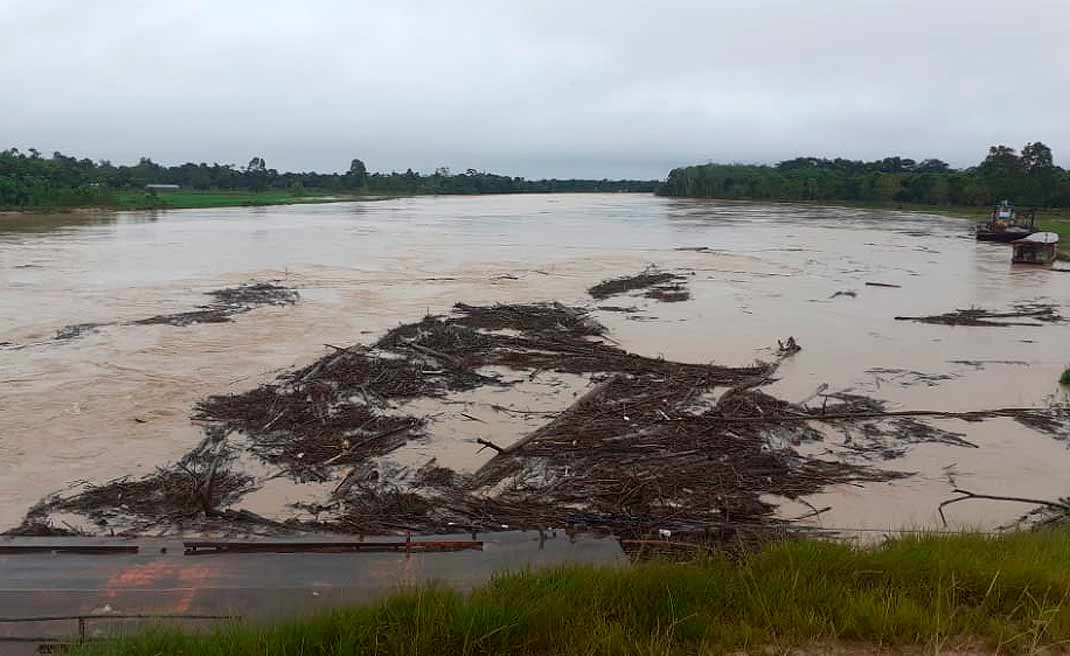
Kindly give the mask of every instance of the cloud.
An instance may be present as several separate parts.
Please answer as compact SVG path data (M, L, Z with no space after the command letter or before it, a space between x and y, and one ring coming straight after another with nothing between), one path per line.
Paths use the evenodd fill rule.
M198 161L242 162L261 154L276 169L341 170L357 155L376 170L472 167L524 176L662 177L672 166L701 161L773 161L805 154L874 158L892 154L944 158L959 166L978 162L990 144L1044 140L1064 165L1070 162L1070 124L1063 118L1070 103L1070 42L1062 33L1070 21L1070 5L1062 0L886 1L881 0L648 2L591 0L581 3L552 0L512 3L484 1L208 2L0 0L0 90L0 133L10 144L128 162L144 154L167 163Z

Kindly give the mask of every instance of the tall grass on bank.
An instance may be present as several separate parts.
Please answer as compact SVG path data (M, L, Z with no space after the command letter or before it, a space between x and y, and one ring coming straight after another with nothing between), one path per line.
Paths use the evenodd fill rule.
M628 567L568 567L502 575L467 595L434 586L399 593L379 603L273 624L238 623L199 634L159 628L116 640L83 646L75 654L182 654L197 655L308 654L471 655L494 654L634 654L719 653L723 650L850 641L886 646L941 646L970 643L1001 651L1026 653L1070 639L1070 531L1057 530L992 538L977 535L925 536L899 539L870 550L832 542L809 540L773 544L737 563L718 557L686 564L649 563Z

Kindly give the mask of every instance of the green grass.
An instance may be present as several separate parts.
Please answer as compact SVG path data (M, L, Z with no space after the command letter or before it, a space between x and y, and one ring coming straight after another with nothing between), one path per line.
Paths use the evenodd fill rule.
M716 654L726 650L840 644L937 649L958 645L979 645L1001 653L1029 653L1070 640L1070 532L1063 530L990 537L976 535L922 536L896 540L868 551L833 542L810 540L773 544L737 563L719 557L688 564L652 563L620 568L570 567L502 575L465 596L438 586L400 592L381 602L273 624L239 623L196 634L161 628L112 641L82 646L75 654L303 655L354 654L410 655L552 654Z
M180 190L159 192L155 195L138 191L126 191L118 193L118 209L125 210L154 209L198 209L225 207L280 205L304 203L318 203L365 199L379 199L383 196L376 196L304 192L299 193L283 190L276 190L260 192L238 191L207 191Z
M1059 246L1062 251L1070 248L1070 218L1060 217L1052 217L1038 218L1036 225L1039 230L1057 233L1060 237Z

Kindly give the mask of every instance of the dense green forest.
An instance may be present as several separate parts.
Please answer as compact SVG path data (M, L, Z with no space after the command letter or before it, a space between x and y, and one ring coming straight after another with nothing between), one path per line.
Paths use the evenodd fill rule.
M131 166L71 157L58 152L46 158L33 148L26 153L14 148L0 152L0 209L34 209L72 207L118 207L121 192L143 190L147 184L176 184L187 190L260 192L285 191L291 194L483 194L561 192L652 192L656 181L602 180L531 180L470 170L455 175L442 167L431 174L419 174L410 169L403 173L369 173L361 159L353 159L346 173L281 172L268 167L263 157L255 157L244 167L227 164L188 163L176 166L163 166L146 157Z
M673 169L656 193L667 196L792 201L842 201L866 203L909 203L956 206L988 206L1002 199L1010 199L1020 206L1053 207L1070 207L1070 173L1054 164L1051 149L1041 142L1027 144L1020 153L1004 145L991 147L987 156L978 166L955 170L939 159L916 160L899 157L891 157L871 162L805 157L784 161L772 166L708 164Z
M870 162L842 159L800 157L773 165L707 164L673 169L665 182L626 180L532 180L470 170L455 175L443 167L428 175L414 172L369 173L361 159L353 159L345 173L281 172L268 167L263 157L253 157L247 165L191 163L168 167L143 157L136 165L114 165L110 162L75 158L56 152L49 158L32 149L25 153L14 148L0 152L0 209L31 209L130 206L130 192L142 192L147 184L176 184L188 191L250 192L286 192L288 198L321 194L486 194L560 192L656 192L666 196L765 200L879 203L909 203L952 206L988 206L1006 197L1021 206L1070 208L1070 172L1055 165L1051 149L1040 142L1027 144L1020 153L1003 145L993 146L980 165L956 170L941 160L892 157ZM154 196L146 194L135 206L153 207Z

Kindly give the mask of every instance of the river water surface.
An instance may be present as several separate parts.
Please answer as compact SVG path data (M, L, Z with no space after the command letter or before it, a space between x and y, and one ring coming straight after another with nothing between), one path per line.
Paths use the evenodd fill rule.
M1047 270L1010 267L1007 246L974 242L968 221L909 213L803 206L662 199L644 195L534 195L424 198L284 207L0 217L0 530L15 525L36 501L73 483L144 474L185 454L202 436L189 419L192 405L207 394L241 392L325 354L325 344L370 343L391 326L448 310L454 304L551 300L595 306L584 290L601 279L635 272L649 264L690 273L691 301L664 304L641 298L614 299L643 309L640 315L595 311L624 349L684 361L744 364L769 357L778 339L794 336L804 349L782 365L770 393L800 401L820 385L884 398L900 409L966 410L1063 402L1056 380L1066 363L1070 324L1029 327L953 327L894 321L894 316L936 314L974 305L995 309L1032 301L1070 305L1070 276ZM916 473L906 480L827 491L811 502L833 508L819 519L825 526L865 529L936 525L936 505L956 485L979 492L1058 498L1070 492L1070 453L1065 442L1003 419L976 423L947 420L937 424L962 433L980 449L924 445L883 466ZM254 280L273 280L301 292L294 306L257 308L226 323L183 326L122 324L149 316L186 311L206 303L204 292ZM489 457L473 449L471 429L447 416L430 442L411 445L399 458L415 465L432 457L451 468L472 469ZM996 527L1028 509L1020 505L975 502L956 505L948 517L958 526ZM277 482L247 500L247 507L271 514L304 494L296 484ZM514 433L509 442L533 424L482 411L475 400L459 409L487 420L482 434ZM568 406L577 390L550 384L523 402L548 412ZM73 339L52 339L65 325L104 324ZM866 282L893 284L899 288L866 286Z

